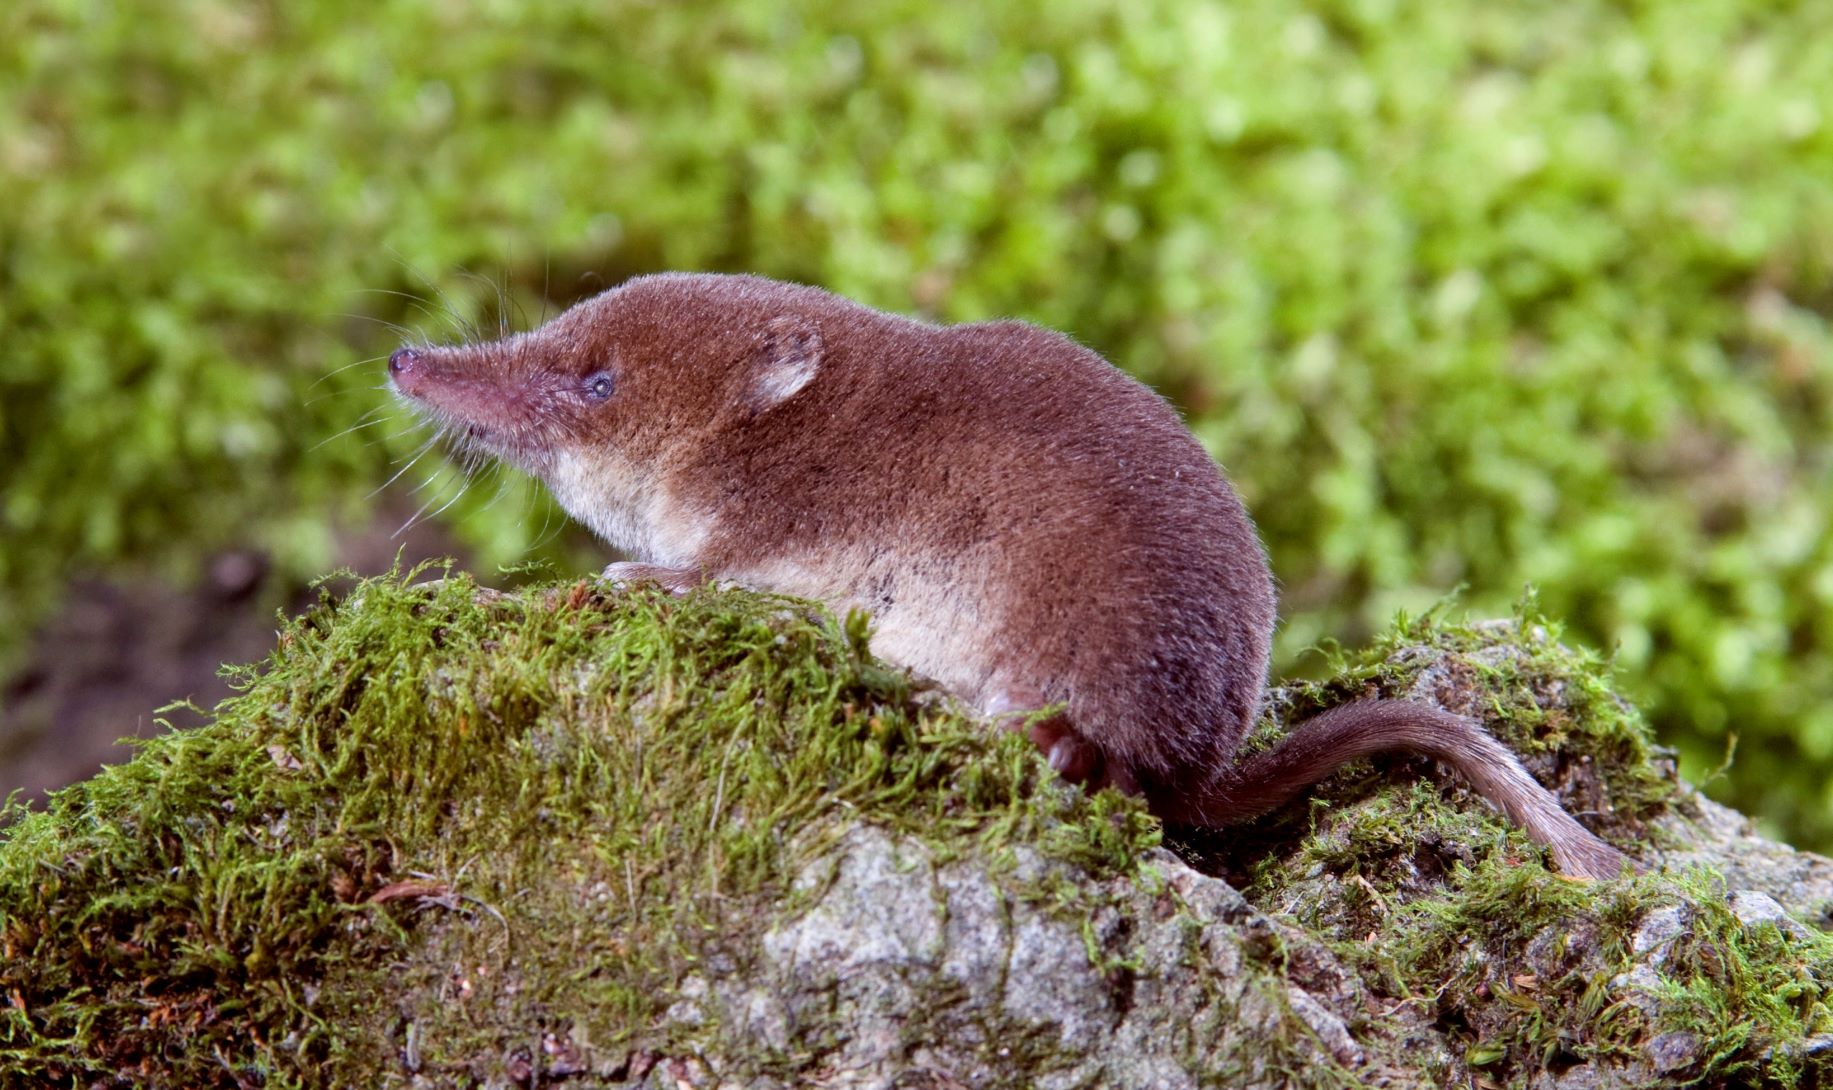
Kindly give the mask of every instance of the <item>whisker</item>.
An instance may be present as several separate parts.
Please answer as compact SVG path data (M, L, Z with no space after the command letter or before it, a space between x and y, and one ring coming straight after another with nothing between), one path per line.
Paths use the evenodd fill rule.
M410 293L394 289L378 288L355 289L360 293L385 295L404 299L430 319L445 319L461 326L465 322L448 306L442 303L438 310L421 298ZM420 333L424 343L432 343L422 329Z
M426 522L435 520L455 503L466 495L470 489L471 483L468 478L465 485L452 497L426 517Z
M329 390L302 402L301 408L309 408L322 402L350 396L367 396L379 392L387 392L391 388L385 383L373 386L354 387Z
M523 329L529 328L528 315L527 311L519 297L512 295L509 300L514 309L518 324ZM505 270L505 278L507 278L507 270Z
M551 246L544 248L542 297L540 324L544 325L548 319L548 310L551 303Z
M411 434L415 431L430 424L430 420L415 420L409 427L385 437L381 442L392 443L397 440Z
M498 328L498 339L506 335L503 325L503 294L501 286L484 276L470 270L460 268L459 275L493 292L497 300ZM469 327L472 339L481 342L484 338L481 327L472 322Z
M513 479L509 474L505 463L498 461L493 468L498 481L496 490L491 499L476 513L480 515L489 511L501 500L508 490Z
M411 279L428 285L447 318L462 331L468 331L470 340L477 340L475 326L466 320L452 304L451 300L439 286L436 280L413 266L392 245L386 248ZM425 309L423 301L418 297L400 292L394 292L404 298L408 298ZM429 309L429 316L433 316Z
M417 496L439 484L443 478L448 467L442 464L435 467L434 471L409 491L409 496Z
M554 505L550 502L542 503L543 515L542 531L533 544L528 548L528 552L533 552L544 546L551 540L558 537L565 525L564 521L557 523L553 522ZM534 495L535 502L540 502L541 498L538 493ZM551 532L548 528L552 524Z
M329 316L339 318L352 319L369 322L383 326L406 339L412 337L412 331L396 322L372 315L346 311L334 312ZM368 291L373 289L357 289L361 291Z
M346 311L335 313L334 317L364 321L380 326L392 334L395 340L399 343L424 345L429 343L423 335L399 323L372 315ZM364 363L386 359L386 355L381 355L346 366L358 366ZM318 382L322 382L342 371L340 370L319 378Z
M506 265L499 270L496 288L498 324L498 338L507 337L510 328L509 317L509 300L506 296L504 286L509 278Z
M431 506L438 501L438 494L430 498L390 536L399 537L420 522ZM428 520L435 518L447 509L468 491L469 485L468 480L456 493L429 516ZM439 475L435 474L414 491L417 492L436 481Z
M308 392L316 388L332 378L356 367L374 364L386 358L383 354L355 361L339 367L321 376L307 387Z
M541 502L542 498L537 494L531 494L526 499L525 505L527 509L524 518L525 523L537 508L541 511L543 518L540 528L535 538L527 547L530 552L537 551L545 544L551 519L551 509L545 504Z
M372 420L367 418L383 411L384 406L377 406L359 418L359 422L348 427L310 447L306 453L311 453L330 443L364 429L388 422L387 417L378 417Z
M425 441L408 462L398 470L380 486L364 498L371 499L392 485L428 452L435 444L440 436L436 433Z

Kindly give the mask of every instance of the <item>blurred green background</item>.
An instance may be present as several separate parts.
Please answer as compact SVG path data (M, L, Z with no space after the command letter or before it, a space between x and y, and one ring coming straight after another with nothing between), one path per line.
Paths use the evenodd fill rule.
M299 585L458 486L444 477L412 495L433 457L371 499L420 441L377 388L394 323L456 338L462 321L520 328L632 274L664 268L743 270L816 283L878 306L950 320L1016 315L1070 332L1174 398L1251 503L1284 586L1281 672L1304 669L1303 648L1327 637L1352 642L1463 585L1462 609L1496 615L1532 584L1572 639L1615 651L1624 683L1697 778L1719 765L1736 734L1736 763L1710 788L1806 846L1833 847L1833 365L1833 5L1745 0L1630 2L1061 0L940 7L926 3L304 3L12 0L0 16L0 659L16 670L70 604L73 577L182 586L223 549L255 550L273 574L243 609L261 621ZM545 556L579 568L605 560L526 486L490 480L439 517L486 580L497 565Z

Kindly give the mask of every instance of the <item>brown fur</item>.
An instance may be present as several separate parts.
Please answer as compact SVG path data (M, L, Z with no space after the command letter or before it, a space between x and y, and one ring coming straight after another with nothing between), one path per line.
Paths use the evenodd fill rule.
M874 615L874 649L994 714L1064 704L1065 713L1031 730L1065 776L1141 792L1167 821L1222 825L1268 810L1349 759L1389 748L1417 750L1449 762L1553 851L1562 870L1586 876L1615 875L1624 859L1572 820L1499 743L1466 719L1394 701L1353 704L1312 719L1275 750L1237 766L1233 758L1260 705L1275 614L1274 583L1253 525L1224 476L1161 397L1062 335L1012 320L944 328L876 311L815 289L748 277L674 274L639 278L579 305L538 330L488 345L403 348L389 362L397 388L466 440L545 479L568 510L637 559L609 574L686 586L704 577L813 598Z

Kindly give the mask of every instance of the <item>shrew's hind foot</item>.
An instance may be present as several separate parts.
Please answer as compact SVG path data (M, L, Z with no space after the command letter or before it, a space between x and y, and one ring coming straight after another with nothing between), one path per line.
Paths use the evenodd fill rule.
M1111 786L1129 794L1140 794L1135 779L1126 768L1107 759L1102 750L1073 727L1067 715L1061 712L1039 717L1033 713L1049 704L1041 694L1030 690L1004 690L986 703L985 713L1010 729L1023 729L1029 739L1045 756L1052 769L1066 780L1092 791Z

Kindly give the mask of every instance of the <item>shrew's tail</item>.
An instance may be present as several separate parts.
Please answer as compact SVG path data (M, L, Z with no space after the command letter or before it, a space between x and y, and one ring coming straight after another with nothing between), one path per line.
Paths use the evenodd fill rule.
M1453 767L1486 799L1496 805L1535 840L1549 848L1560 871L1576 878L1615 878L1629 861L1574 820L1499 741L1471 720L1424 705L1394 700L1368 700L1337 706L1302 723L1277 746L1228 768L1189 796L1156 799L1159 815L1171 823L1211 827L1237 823L1273 809L1348 761L1380 752L1398 750L1422 753Z

